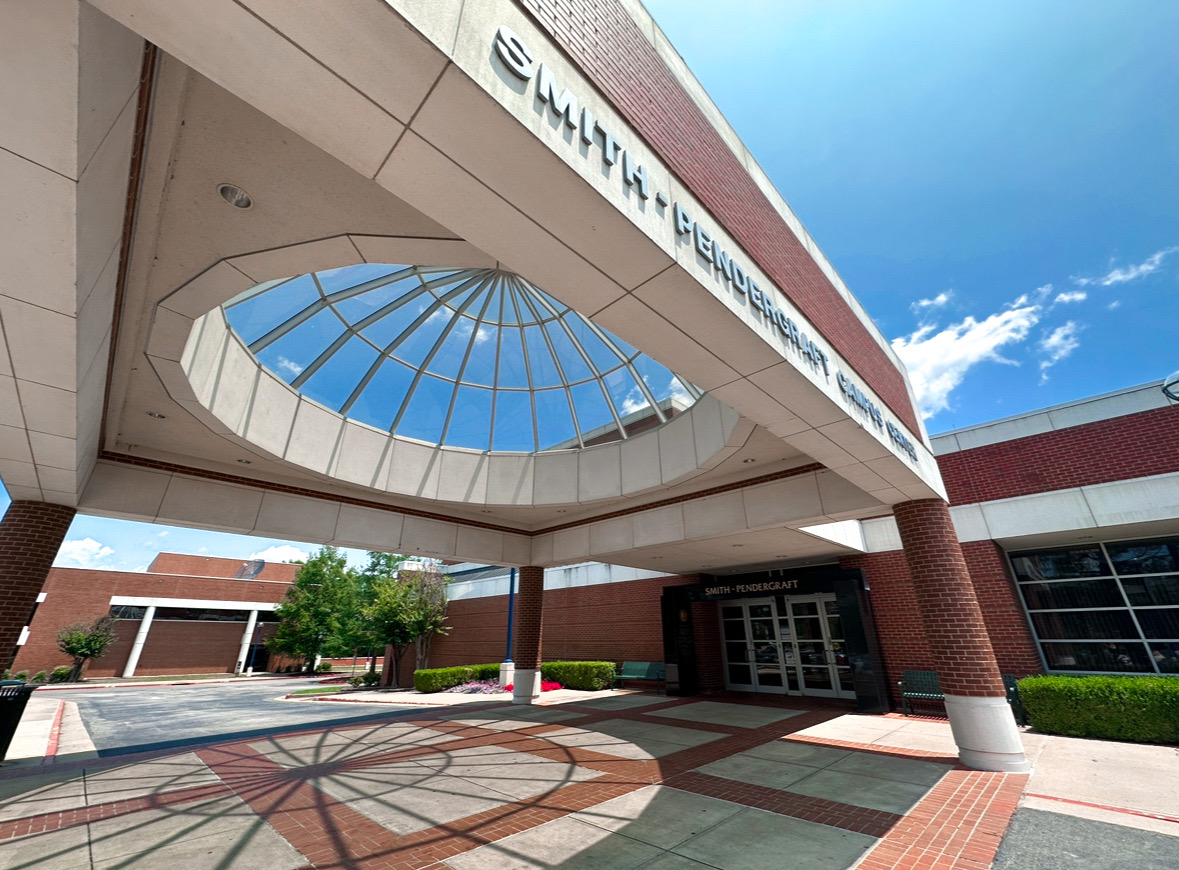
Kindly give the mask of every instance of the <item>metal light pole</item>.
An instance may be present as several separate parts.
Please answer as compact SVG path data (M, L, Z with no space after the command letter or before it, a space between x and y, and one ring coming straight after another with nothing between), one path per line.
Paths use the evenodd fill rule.
M500 685L505 686L514 683L514 663L511 657L516 573L516 569L511 567L509 578L507 629L506 648L505 658L500 669Z

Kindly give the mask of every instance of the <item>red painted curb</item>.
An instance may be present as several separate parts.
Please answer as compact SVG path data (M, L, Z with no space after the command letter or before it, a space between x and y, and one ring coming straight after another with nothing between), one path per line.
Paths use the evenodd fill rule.
M52 725L44 758L42 763L46 765L54 763L59 743L61 726L65 708L65 701L59 701Z

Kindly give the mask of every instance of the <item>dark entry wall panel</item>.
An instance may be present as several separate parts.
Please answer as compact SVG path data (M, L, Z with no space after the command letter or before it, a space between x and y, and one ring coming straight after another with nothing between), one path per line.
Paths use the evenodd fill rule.
M921 432L901 373L793 234L787 224L660 57L618 0L515 0L542 27L658 155L837 350L913 433Z

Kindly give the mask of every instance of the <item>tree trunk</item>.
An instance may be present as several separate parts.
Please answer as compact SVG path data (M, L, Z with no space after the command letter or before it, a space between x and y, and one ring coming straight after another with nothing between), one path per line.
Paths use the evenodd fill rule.
M68 682L81 682L87 659L83 658L74 658L72 670L69 677Z
M416 669L421 670L429 667L428 661L432 637L432 634L422 634L415 640L416 654Z

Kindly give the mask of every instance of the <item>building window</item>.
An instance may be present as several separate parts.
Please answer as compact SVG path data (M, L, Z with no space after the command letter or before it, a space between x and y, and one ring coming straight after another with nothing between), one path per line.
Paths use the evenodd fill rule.
M1009 553L1011 564L1035 636L1049 671L1179 674L1179 537L1131 541L1099 543L1072 547Z

